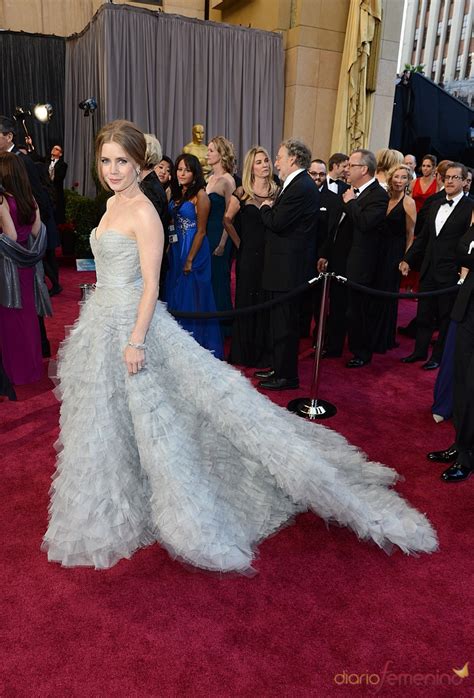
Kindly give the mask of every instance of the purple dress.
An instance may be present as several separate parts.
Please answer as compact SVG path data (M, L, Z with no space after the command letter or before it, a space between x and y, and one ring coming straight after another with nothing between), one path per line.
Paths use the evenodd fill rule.
M43 367L40 332L34 297L34 268L18 268L19 275L22 309L7 308L0 305L0 351L5 372L12 383L18 385L31 383L42 378L43 374ZM27 225L19 223L16 203L13 197L7 197L11 216L17 232L17 243L25 247L32 228L32 223Z

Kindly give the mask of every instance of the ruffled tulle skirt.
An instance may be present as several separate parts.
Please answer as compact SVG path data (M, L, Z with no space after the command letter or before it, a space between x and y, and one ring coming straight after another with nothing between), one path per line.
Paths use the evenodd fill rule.
M218 360L182 329L159 302L147 335L146 368L129 377L122 356L136 317L138 296L119 305L108 302L107 289L97 290L82 308L81 316L60 349L57 375L59 396L62 401L57 467L52 483L49 525L42 544L50 559L66 566L89 565L105 569L145 545L158 541L172 556L206 569L249 571L257 543L288 522L295 513L310 509L329 521L350 526L361 539L371 539L386 550L396 543L404 552L436 550L436 534L425 517L389 488L398 479L395 471L370 461L336 432L317 424L310 424L273 404L258 392L238 371Z

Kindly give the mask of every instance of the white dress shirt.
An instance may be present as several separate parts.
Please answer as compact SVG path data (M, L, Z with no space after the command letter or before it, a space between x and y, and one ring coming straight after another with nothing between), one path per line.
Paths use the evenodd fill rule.
M436 216L435 223L436 232L436 236L440 235L441 230L456 206L463 197L463 193L462 191L456 196L451 199L454 203L450 206L449 204L445 203L441 205Z

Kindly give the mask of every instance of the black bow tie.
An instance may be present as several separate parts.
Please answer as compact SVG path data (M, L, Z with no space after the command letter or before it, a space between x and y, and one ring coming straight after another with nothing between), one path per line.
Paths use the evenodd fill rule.
M450 200L446 198L443 202L442 205L446 205L453 206L454 204L454 200Z
M338 180L335 180L331 178L329 178L329 184L338 184Z
M360 189L358 188L354 188L353 191L356 196L360 193Z

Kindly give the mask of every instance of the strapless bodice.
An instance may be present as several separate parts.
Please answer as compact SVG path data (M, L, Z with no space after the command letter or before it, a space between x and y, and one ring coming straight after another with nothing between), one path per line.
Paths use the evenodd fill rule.
M136 241L120 232L110 229L105 230L97 240L96 229L92 230L90 238L91 248L95 258L97 282L96 287L96 296L100 301L113 304L119 304L125 302L129 298L132 303L136 300L136 290L141 292L142 284L142 279L138 249Z

